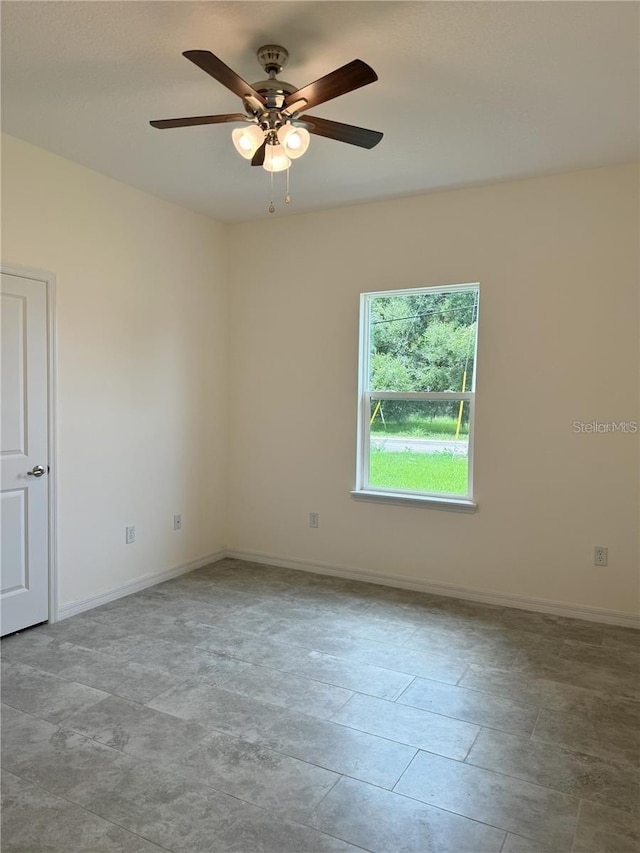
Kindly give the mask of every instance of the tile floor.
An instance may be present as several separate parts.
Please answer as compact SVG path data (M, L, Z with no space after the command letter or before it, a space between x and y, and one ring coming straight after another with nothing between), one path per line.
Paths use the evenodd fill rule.
M229 560L224 561L56 624L30 629L2 641L2 851L97 853L104 851L159 851L265 853L362 850L397 853L636 853L640 848L640 632Z

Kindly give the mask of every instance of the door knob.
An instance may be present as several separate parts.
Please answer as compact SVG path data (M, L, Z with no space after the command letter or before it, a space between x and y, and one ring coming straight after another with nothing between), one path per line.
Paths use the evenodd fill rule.
M33 476L37 478L42 477L45 472L45 468L41 465L35 465L32 471L27 472L27 476Z

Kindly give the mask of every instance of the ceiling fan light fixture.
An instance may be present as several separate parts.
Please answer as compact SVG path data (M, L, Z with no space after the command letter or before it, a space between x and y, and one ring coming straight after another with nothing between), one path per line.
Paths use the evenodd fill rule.
M254 123L245 127L232 130L232 140L237 152L244 158L250 160L258 149L264 142L264 131Z
M300 157L307 151L310 141L310 133L304 128L295 126L287 122L279 128L277 132L278 139L284 148L287 156L292 159L296 159Z
M291 164L291 161L281 144L276 144L268 143L265 147L265 155L263 164L263 168L269 172L279 172L288 169Z

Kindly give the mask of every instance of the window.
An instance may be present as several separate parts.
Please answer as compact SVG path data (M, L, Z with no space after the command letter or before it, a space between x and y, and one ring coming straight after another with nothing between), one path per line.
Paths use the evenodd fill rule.
M370 499L428 503L463 510L474 510L472 476L475 375L479 284L456 285L363 294L361 298L357 475L354 496Z

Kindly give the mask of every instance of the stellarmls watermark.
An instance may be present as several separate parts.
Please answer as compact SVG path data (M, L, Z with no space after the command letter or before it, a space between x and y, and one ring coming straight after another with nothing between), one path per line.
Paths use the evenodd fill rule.
M634 434L638 432L638 421L616 421L602 422L593 420L588 422L578 421L573 421L573 433L625 433Z

